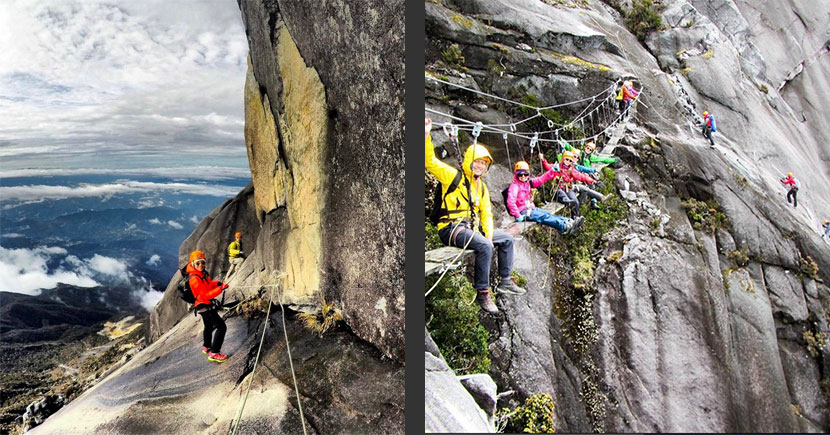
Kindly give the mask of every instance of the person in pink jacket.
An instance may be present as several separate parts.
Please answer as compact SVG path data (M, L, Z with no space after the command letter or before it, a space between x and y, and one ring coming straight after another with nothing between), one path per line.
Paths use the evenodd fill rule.
M510 215L514 217L517 222L521 222L525 220L541 223L553 227L561 233L571 234L577 231L584 221L583 217L571 219L557 215L536 207L532 199L531 188L538 188L560 174L551 168L538 177L530 178L529 165L525 161L520 161L515 164L513 183L508 187L507 192L506 206Z
M594 179L579 172L575 166L577 157L575 153L571 151L567 151L562 154L562 160L560 163L560 174L561 178L559 188L556 193L555 200L571 208L571 217L574 219L580 215L579 205L584 202L588 197L600 201L605 201L606 196L586 186L576 184L576 182L582 182L592 186L595 182ZM592 201L591 209L596 209L600 208L595 201ZM547 171L550 165L543 159L543 165Z

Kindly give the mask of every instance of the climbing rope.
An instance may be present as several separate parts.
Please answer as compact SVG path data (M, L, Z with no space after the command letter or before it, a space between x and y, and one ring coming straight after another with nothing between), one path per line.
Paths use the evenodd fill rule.
M239 286L234 288L254 288L271 287L271 292L269 298L269 302L265 320L263 323L263 330L254 364L250 374L250 381L244 397L242 401L235 419L236 423L233 430L232 435L235 435L239 427L241 421L241 417L247 402L251 387L253 383L255 371L259 361L266 331L268 327L268 322L270 315L271 306L273 302L274 290L279 284L265 284L257 286ZM278 301L281 309L284 334L292 378L294 384L300 418L303 429L303 434L307 435L297 382L290 351L290 346L286 328L284 309L279 296ZM285 275L281 274L277 277L277 281Z

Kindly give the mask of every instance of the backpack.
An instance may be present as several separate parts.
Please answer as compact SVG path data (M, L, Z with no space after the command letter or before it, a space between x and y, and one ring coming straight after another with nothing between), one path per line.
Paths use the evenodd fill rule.
M504 205L507 210L509 215L509 209L507 209L508 200L508 191L510 186L508 184L508 187L504 188L501 192L502 196L504 200Z
M435 189L433 200L433 204L432 211L430 215L430 220L433 225L437 225L441 217L449 214L447 209L443 207L446 196L455 191L460 183L462 176L462 172L459 170L453 180L448 187L446 193L442 194L442 190L440 187Z
M715 116L711 115L709 117L711 124L711 128L713 132L715 132L717 131L715 118L713 117Z
M181 277L177 285L177 292L180 298L189 304L192 304L196 302L196 299L190 287L189 282L190 275L186 271L187 266L185 266L180 269L180 273Z

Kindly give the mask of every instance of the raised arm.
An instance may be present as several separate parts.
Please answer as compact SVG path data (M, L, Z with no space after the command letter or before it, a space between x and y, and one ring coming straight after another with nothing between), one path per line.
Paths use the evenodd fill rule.
M432 140L430 135L426 135L425 140L425 167L439 182L445 185L451 184L456 175L458 170L447 164L441 161L436 157Z

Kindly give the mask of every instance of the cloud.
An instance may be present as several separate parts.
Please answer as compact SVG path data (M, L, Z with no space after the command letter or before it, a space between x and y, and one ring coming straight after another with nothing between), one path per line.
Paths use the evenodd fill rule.
M234 1L171 2L165 0L152 0L114 5L102 0L6 0L0 15L0 50L3 54L0 72L0 136L12 143L3 151L17 155L49 152L52 157L80 151L91 153L106 151L128 157L137 149L153 148L170 153L169 144L208 153L245 156L243 130L244 114L242 93L247 65L247 42L238 7Z
M147 221L150 222L148 223L159 225L161 224L161 222L158 218L154 218Z
M92 258L87 261L91 269L97 272L107 275L122 277L126 280L128 280L127 274L127 265L116 259L109 257L102 256L98 254L94 254Z
M100 284L87 274L74 271L69 271L59 268L54 271L49 271L47 265L52 256L66 254L66 249L54 247L38 247L34 249L7 249L0 246L0 291L4 291L35 295L39 294L41 289L54 287L60 282L75 285L81 287L92 287Z
M33 177L68 176L87 175L109 175L132 176L151 176L168 178L176 180L203 180L214 181L251 178L249 167L192 166L185 168L178 167L172 168L139 168L117 169L95 168L81 168L69 169L65 168L43 169L32 169L32 168L0 170L0 178ZM0 148L0 157L4 154L4 149ZM17 154L7 150L5 152L11 155Z
M133 296L140 301L141 305L150 313L153 309L162 298L164 294L164 292L154 290L151 286L148 290L141 290L133 292Z
M155 267L159 265L160 263L160 256L156 254L154 254L147 260L145 264Z
M197 224L200 222L197 216L196 217L195 215L191 217L190 220L192 223Z
M5 233L0 236L0 237L5 238L16 238L25 237L21 234L17 233Z
M177 222L172 220L170 220L166 223L170 226L175 229L183 229L183 226Z
M119 194L136 194L154 192L164 192L195 195L202 195L218 197L234 197L241 188L233 186L177 183L163 183L132 181L118 181L113 183L103 184L81 184L75 186L38 185L0 186L0 198L4 201L16 201L25 202L86 197L99 197L106 198Z

